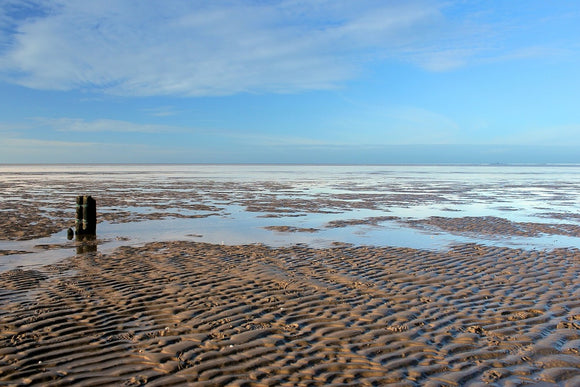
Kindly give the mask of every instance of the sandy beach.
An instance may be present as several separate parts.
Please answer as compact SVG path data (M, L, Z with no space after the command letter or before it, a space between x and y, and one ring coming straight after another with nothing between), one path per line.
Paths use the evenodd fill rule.
M491 248L479 245L459 245L444 254L403 248L340 247L328 249L313 249L298 246L275 249L262 246L225 246L185 242L175 242L120 248L110 255L86 254L37 270L13 270L0 274L1 295L0 336L0 380L2 384L83 385L140 385L163 386L184 384L201 385L384 385L392 382L401 385L517 385L542 381L569 386L580 385L580 251L561 250L528 252L506 248Z
M580 387L580 0L476 0L0 0L0 387L114 387L118 386L291 387Z
M8 259L61 252L67 256L52 263L8 264L0 273L0 385L87 386L105 385L152 386L191 385L271 386L380 385L420 386L547 385L580 386L580 250L574 247L518 248L496 244L509 238L565 237L574 239L580 235L577 214L545 205L537 209L544 222L497 216L514 212L513 203L486 217L461 212L455 216L440 216L460 207L461 191L467 192L465 200L497 201L497 187L476 197L470 189L453 190L439 181L436 190L414 185L417 194L401 193L361 193L353 203L360 185L350 184L348 194L301 197L293 183L252 182L247 184L172 182L152 192L136 190L145 183L47 181L37 177L3 184L12 195L1 201L0 234L8 247L0 249L0 259ZM273 246L262 243L205 243L195 229L169 239L145 242L121 236L114 241L101 236L94 242L68 241L62 236L74 216L72 192L87 191L91 184L96 185L101 235L116 224L135 226L159 220L200 222L207 227L231 216L233 206L242 203L261 231L289 239L286 246ZM419 232L457 236L458 242L439 248L355 244L337 240L324 248L292 242L297 235L315 239L324 232L393 230L393 225ZM409 208L425 201L445 207L435 215L412 219L397 212L396 203ZM459 242L464 235L482 237L481 242ZM576 199L559 192L564 207ZM56 234L44 244L39 238ZM304 222L311 216L318 222Z

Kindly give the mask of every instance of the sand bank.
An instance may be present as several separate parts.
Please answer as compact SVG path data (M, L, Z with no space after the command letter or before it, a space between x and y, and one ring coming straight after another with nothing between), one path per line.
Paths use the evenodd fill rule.
M269 166L53 166L36 171L32 166L0 173L0 307L0 385L207 385L434 385L517 385L535 383L580 386L580 250L576 249L580 232L578 205L580 182L577 168L396 167L351 167ZM98 245L66 241L66 228L73 227L75 195L91 194L98 200ZM430 249L418 243L417 232L427 239L447 234L452 242ZM327 238L335 248L316 249L295 243ZM267 241L275 233L286 247L276 248L242 243ZM532 243L551 235L547 250ZM524 249L501 245L517 239ZM392 243L408 243L403 247L364 247L360 245L397 246ZM240 246L222 246L220 240Z
M395 382L401 385L517 385L542 381L571 386L580 386L580 250L530 251L470 244L457 245L448 251L436 252L402 248L340 247L320 250L301 246L274 249L262 245L226 246L188 242L173 242L120 248L110 254L92 253L78 255L60 263L35 269L19 269L0 273L0 384L85 385L105 384L166 386L188 383L195 385L382 385Z

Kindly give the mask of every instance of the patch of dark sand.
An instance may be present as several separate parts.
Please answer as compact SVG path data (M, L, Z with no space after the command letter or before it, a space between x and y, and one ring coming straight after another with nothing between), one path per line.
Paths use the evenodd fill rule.
M13 183L10 187L11 197L0 202L0 239L17 240L30 240L49 236L64 229L74 226L76 202L76 194L90 193L97 201L97 221L126 222L159 219L169 217L194 218L218 215L222 208L213 205L201 203L206 199L199 195L186 184L178 182L159 186L151 192L135 187L135 183L129 184L108 179L85 182L40 181L40 176L38 184L42 184L42 189L31 190L28 182L24 184ZM177 208L189 211L214 211L209 213L187 215L174 211L145 213L152 208L162 209ZM133 207L141 208L145 211L134 210ZM193 199L200 203L192 203ZM0 188L4 185L0 181Z
M314 228L302 228L291 226L265 226L267 227L263 227L264 229L279 232L287 232L291 233L298 232L315 233L321 230Z
M48 250L53 250L57 249L72 248L76 246L75 242L71 242L69 243L62 243L42 244L38 244L33 247L37 249Z
M573 221L580 222L580 214L576 213L562 212L547 212L549 213L544 213L539 216L550 218L564 220L569 220Z
M74 224L74 218L72 221L61 218L55 218L51 216L47 216L44 212L40 211L36 208L29 206L22 206L16 210L4 211L0 219L0 233L1 239L16 240L30 240L48 236L69 227Z
M10 255L17 254L26 254L31 253L30 251L16 250L0 250L0 256Z
M138 222L150 220L157 220L169 218L185 218L190 219L207 218L211 216L219 216L219 213L199 214L193 214L189 215L173 212L160 212L142 213L126 211L121 212L107 213L98 216L101 221L104 220L114 223L121 223Z
M327 228L338 228L347 227L355 225L367 225L378 226L380 222L393 221L397 221L401 219L401 218L394 216L381 216L379 217L370 217L362 219L356 219L336 220L328 222L324 227Z
M277 218L296 217L300 217L307 216L307 214L301 214L289 213L285 213L283 214L266 214L257 216L257 218Z
M350 243L342 242L338 241L334 241L330 244L334 247L351 247L355 246L354 244Z
M506 219L492 216L451 218L436 216L425 219L415 220L407 220L403 222L410 226L423 229L431 227L448 232L461 234L462 233L473 233L477 234L532 237L536 237L542 234L570 236L575 237L580 237L580 226L572 224L549 224L529 222L513 222Z
M288 216L300 216L298 212L319 213L338 213L338 211L333 210L323 209L323 206L311 204L298 204L300 201L291 201L295 204L289 207L283 206L279 203L268 204L258 203L253 203L246 206L245 210L248 212L259 212L270 213L263 217L275 217L275 215Z
M174 202L167 204L156 204L152 205L153 208L160 209L173 209L177 207L184 210L197 211L218 212L224 209L219 207L214 206L199 204L193 204Z
M520 211L520 209L515 207L507 206L500 206L493 208L496 210L507 212L513 212Z
M155 243L140 247L123 247L108 255L96 253L75 256L62 263L72 274L47 278L41 272L15 271L0 275L0 384L131 384L170 385L194 383L201 385L384 385L390 383L410 385L520 384L541 382L573 386L580 382L580 329L577 325L580 313L580 250L533 251L468 244L457 245L444 253L406 248L342 247L319 249L297 246L273 249L262 245L227 246L188 242ZM34 287L34 291L23 293L15 283Z
M366 197L363 195L330 195L320 194L305 200L303 197L289 198L279 198L273 195L265 195L259 198L253 197L247 197L240 201L246 206L246 211L251 212L264 212L273 214L300 213L340 213L346 210L359 209L378 209L382 206L383 202L376 199L377 195L371 195L371 197ZM384 200L384 195L378 195ZM413 200L410 196L408 200Z

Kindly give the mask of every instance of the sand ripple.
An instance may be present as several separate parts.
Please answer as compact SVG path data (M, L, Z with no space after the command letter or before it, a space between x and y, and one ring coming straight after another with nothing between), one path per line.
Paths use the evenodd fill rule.
M321 250L299 247L273 249L262 246L223 246L184 242L120 248L111 255L91 254L78 256L65 263L37 270L14 270L0 275L0 384L85 385L226 385L318 385L339 384L362 385L462 385L468 383L515 384L545 382L571 386L580 385L580 256L579 250L527 251L470 244L459 245L444 253L401 248L343 247Z
M553 235L560 235L576 237L580 237L580 225L572 224L549 224L530 222L514 222L507 219L490 216L478 217L469 217L451 218L436 216L425 219L417 220L409 220L405 223L415 227L423 227L428 226L453 233L469 233L489 235L515 236L536 237L542 234Z

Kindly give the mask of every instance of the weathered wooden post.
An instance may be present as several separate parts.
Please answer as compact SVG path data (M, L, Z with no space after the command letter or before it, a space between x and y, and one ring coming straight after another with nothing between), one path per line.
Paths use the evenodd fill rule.
M75 233L78 237L80 236L85 237L96 236L96 201L90 196L78 196L76 199L76 212Z

